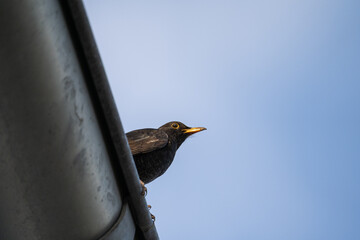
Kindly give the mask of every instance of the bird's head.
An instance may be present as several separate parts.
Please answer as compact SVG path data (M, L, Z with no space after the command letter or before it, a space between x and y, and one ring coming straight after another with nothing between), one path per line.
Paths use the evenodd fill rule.
M203 127L195 127L193 128L189 127L182 123L178 121L173 121L165 124L158 129L161 130L167 133L170 139L171 139L177 143L177 148L179 148L182 143L186 140L186 138L193 134L207 129Z

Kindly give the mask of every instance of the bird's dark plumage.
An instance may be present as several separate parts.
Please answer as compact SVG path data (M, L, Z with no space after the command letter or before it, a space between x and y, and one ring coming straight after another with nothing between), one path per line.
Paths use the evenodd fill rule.
M180 122L170 122L157 129L143 129L132 131L126 134L140 178L145 184L152 181L163 174L170 166L177 150L186 139L186 138L192 134L207 129L205 128L190 128Z
M139 129L141 130L137 130L127 133L126 135L133 155L148 153L155 150L160 149L166 146L168 142L168 136L165 132L157 130L158 129Z

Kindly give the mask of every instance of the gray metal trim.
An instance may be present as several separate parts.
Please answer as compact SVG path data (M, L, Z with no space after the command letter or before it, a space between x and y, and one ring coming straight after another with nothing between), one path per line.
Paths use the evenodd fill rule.
M66 23L59 4L56 0L28 0L24 1L0 1L0 23L1 27L0 50L0 239L13 240L37 240L41 239L62 240L82 240L97 239L113 226L118 218L122 205L122 195L111 164L109 154L91 98L81 64L78 58Z
M128 203L124 203L120 215L118 219L111 229L102 237L98 240L109 240L130 239L134 239L136 228Z
M107 240L119 238L134 239L159 239L155 226L151 219L145 199L141 194L139 179L132 157L89 24L81 0L27 0L25 1L0 1L0 114L0 239L37 239L56 239L78 240L98 239Z
M63 6L64 12L69 12L71 18L71 25L75 26L75 30L73 36L74 41L78 41L78 50L79 54L84 54L84 59L86 62L88 74L92 77L88 78L95 89L93 99L101 112L101 117L104 117L105 122L103 125L107 127L107 132L110 136L112 144L116 152L117 158L120 164L122 174L126 180L126 185L129 192L131 205L137 225L141 229L145 239L159 239L156 229L149 212L145 198L140 194L142 189L139 183L139 177L127 141L113 97L101 60L85 11L83 4L81 0L67 0Z

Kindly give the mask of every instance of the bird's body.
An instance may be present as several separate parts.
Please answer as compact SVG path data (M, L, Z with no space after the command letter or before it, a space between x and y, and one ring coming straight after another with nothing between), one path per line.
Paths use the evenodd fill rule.
M176 150L176 146L170 141L168 136L165 132L154 129L142 129L133 131L127 134L128 141L133 154L134 159L137 169L140 178L145 184L150 182L159 176L160 176L168 169L172 162L175 155Z
M189 135L206 129L204 128L190 128L179 122L170 122L157 129L143 129L132 131L126 134L134 159L138 172L140 178L145 184L150 182L165 173L165 172L170 166L175 156L176 151Z

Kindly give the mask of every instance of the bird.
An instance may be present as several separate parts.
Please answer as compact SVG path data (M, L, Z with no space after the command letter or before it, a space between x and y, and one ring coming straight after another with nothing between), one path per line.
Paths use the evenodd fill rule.
M176 152L185 140L190 136L201 131L206 130L204 127L189 127L178 121L173 121L165 124L158 128L159 129L148 128L136 130L126 133L126 136L132 153L142 186L146 189L144 185L151 182L165 173L172 163Z

